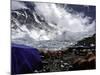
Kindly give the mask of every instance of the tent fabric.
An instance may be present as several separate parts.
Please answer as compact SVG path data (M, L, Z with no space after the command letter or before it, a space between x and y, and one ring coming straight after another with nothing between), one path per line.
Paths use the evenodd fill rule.
M42 63L40 62L42 62L40 53L39 52L36 48L33 48L28 46L17 44L12 44L11 47L11 73L14 74L21 74L28 73L32 73L35 71L33 70L38 70L42 68Z

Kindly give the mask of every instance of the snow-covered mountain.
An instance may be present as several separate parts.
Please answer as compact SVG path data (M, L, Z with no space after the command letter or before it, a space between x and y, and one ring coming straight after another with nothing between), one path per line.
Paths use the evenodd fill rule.
M12 1L11 16L11 22L12 38L12 42L17 43L23 44L35 47L51 47L55 48L62 47L66 47L74 44L78 41L84 38L92 36L94 33L95 35L95 19L94 19L90 16L85 15L84 12L78 12L68 7L67 4L63 4L49 3L44 3L28 2ZM90 13L92 13L91 11Z

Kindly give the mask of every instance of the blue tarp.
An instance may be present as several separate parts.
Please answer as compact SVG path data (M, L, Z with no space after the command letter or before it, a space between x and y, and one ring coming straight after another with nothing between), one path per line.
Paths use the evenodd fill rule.
M38 70L42 68L42 65L41 60L42 62L40 52L35 48L30 47L28 46L17 44L12 44L11 47L11 73L14 74L19 74L28 73L32 73L35 71L33 70Z

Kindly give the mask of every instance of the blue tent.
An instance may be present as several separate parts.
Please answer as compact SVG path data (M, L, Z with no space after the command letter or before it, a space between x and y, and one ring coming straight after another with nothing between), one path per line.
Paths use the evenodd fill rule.
M30 73L34 73L34 70L38 70L42 68L42 62L41 64L42 59L41 61L41 56L39 52L36 48L33 48L28 46L17 44L12 44L11 49L12 49L11 52L11 73L14 74L21 74Z

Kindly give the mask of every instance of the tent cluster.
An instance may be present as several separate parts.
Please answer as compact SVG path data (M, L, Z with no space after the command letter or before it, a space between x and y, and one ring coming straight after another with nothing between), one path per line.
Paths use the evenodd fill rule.
M11 52L11 73L13 74L17 74L30 73L34 73L35 70L38 70L42 68L41 56L38 50L34 48L28 46L17 44L12 44L11 49L12 49Z

